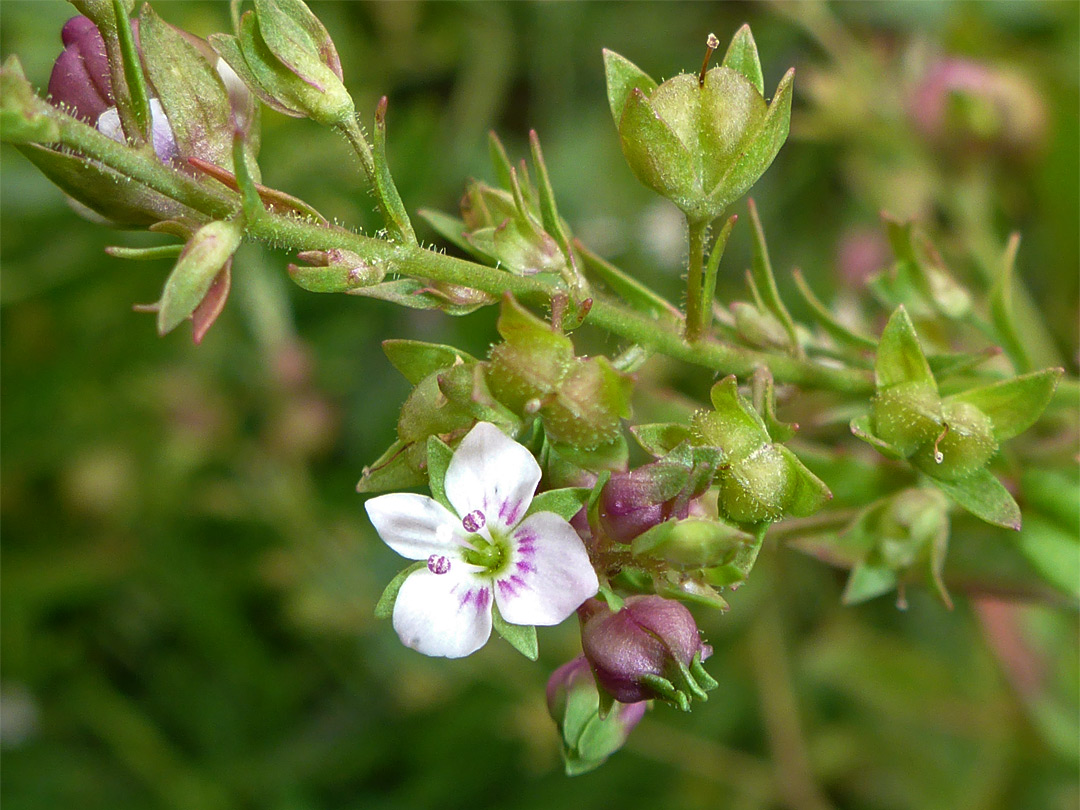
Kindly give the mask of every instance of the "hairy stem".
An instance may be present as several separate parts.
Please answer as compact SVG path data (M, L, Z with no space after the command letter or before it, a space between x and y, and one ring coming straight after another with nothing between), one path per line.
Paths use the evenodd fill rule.
M702 336L705 329L706 314L703 293L703 278L704 256L709 225L709 221L693 221L688 219L688 259L686 321L685 333L687 342L695 344Z

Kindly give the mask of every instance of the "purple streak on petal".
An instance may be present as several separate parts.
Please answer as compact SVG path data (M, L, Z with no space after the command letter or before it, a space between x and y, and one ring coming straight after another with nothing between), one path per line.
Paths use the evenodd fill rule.
M519 519L523 504L519 501L515 502L507 500L500 505L499 516L505 526L512 526L516 525Z
M515 565L515 570L523 574L535 573L535 567L529 562L522 560L518 560Z
M476 600L477 606L477 610L480 611L485 610L489 606L491 598L491 590L487 588L482 588L478 591Z

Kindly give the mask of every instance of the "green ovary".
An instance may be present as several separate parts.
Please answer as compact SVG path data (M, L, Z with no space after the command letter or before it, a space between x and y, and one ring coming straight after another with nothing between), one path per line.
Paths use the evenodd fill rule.
M931 386L921 382L908 382L891 386L878 392L873 399L871 406L871 416L873 432L879 438L895 447L904 457L909 457L925 444L932 442L939 436L943 428L940 399Z
M942 410L945 425L944 434L939 441L927 443L916 452L911 461L921 470L932 477L947 481L962 479L982 469L998 449L998 443L994 435L991 420L975 406L962 402L944 403Z

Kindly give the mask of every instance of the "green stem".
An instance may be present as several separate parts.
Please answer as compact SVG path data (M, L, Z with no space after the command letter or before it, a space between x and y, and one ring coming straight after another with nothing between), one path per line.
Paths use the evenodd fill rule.
M696 221L688 220L688 267L685 335L688 343L695 343L704 335L706 315L703 296L703 274L704 260L709 224L708 220Z
M290 251L346 249L386 266L390 272L411 277L455 284L500 296L508 292L522 300L537 305L548 304L556 288L534 278L523 277L410 244L394 243L306 220L268 212L247 226L247 236ZM691 345L673 326L598 295L585 321L642 347L723 374L749 375L759 366L768 366L777 381L865 396L873 391L873 378L867 371L821 365L810 359L771 354L721 343L706 337ZM151 158L113 141L86 124L56 112L63 145L77 151L134 180L185 205L208 219L228 219L241 207L239 196L225 189L212 189Z

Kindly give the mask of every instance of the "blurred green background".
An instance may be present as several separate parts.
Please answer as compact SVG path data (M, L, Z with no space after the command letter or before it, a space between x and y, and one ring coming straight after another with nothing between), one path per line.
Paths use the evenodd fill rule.
M319 296L292 288L283 272L287 257L247 245L237 258L230 305L199 348L179 330L163 340L131 305L157 300L168 263L127 263L104 256L106 244L156 244L147 234L116 234L81 220L20 154L4 147L0 190L3 540L0 696L4 810L51 808L312 808L871 808L1064 810L1078 806L1078 677L1076 587L1059 567L1028 602L1007 602L994 587L968 589L950 613L920 587L903 613L887 598L853 609L839 606L843 575L789 549L771 549L726 616L701 616L719 689L689 716L661 706L648 715L623 751L592 776L564 778L542 696L547 673L576 652L576 627L541 630L541 664L530 664L497 639L466 661L429 660L403 648L371 608L401 561L373 535L353 485L392 438L397 411L409 388L380 354L379 339L401 337L449 342L481 355L494 337L492 311L457 320L358 298ZM635 181L622 161L604 94L600 47L616 49L655 76L697 69L708 31L727 39L743 21L754 27L770 92L789 64L797 67L794 137L755 190L777 269L799 264L822 296L841 295L883 260L879 210L922 219L963 278L982 279L1014 228L1024 233L1018 266L1046 320L1049 352L1076 374L1079 5L1065 2L768 4L704 3L338 3L312 4L335 38L357 106L369 116L379 95L390 95L390 160L406 204L454 210L467 176L486 177L486 131L494 127L519 157L530 126L539 130L564 216L587 243L677 299L683 238L677 217ZM374 230L370 201L343 143L311 124L264 113L263 181L307 199L327 215ZM927 132L907 105L914 87L942 54L974 60L1022 82L1006 127L974 100L944 132ZM32 82L44 87L70 7L60 2L2 0L0 52L19 55ZM1003 532L968 522L951 551L1024 582L1055 567ZM156 4L164 18L202 36L227 28L227 5L184 1ZM750 254L747 232L738 228L725 261L730 295ZM700 371L661 366L655 377L699 395L709 382ZM615 344L593 335L592 351L613 351ZM1054 529L1075 545L1075 526Z

